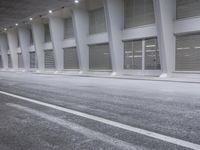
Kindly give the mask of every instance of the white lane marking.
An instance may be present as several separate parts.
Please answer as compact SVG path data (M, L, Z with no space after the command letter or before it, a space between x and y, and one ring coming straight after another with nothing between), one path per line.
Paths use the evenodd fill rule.
M9 103L7 103L7 106L9 106L26 112L39 117L45 119L49 121L57 124L65 128L72 130L85 136L88 138L95 140L99 140L106 143L118 148L125 150L144 150L144 148L141 148L137 146L135 146L131 144L115 138L109 136L99 132L89 129L74 123L58 118L51 115L49 115L40 111L35 110L31 108L22 106L17 104Z
M68 113L78 116L86 118L92 120L109 125L115 127L123 129L129 131L139 134L143 135L170 143L195 150L200 150L200 145L198 144L197 144L183 140L172 137L171 137L153 132L146 130L123 124L115 121L113 121L99 117L92 115L73 110L51 104L39 101L40 100L35 100L33 99L20 96L6 92L0 91L0 94L6 95L12 97L25 101L33 103L51 108Z

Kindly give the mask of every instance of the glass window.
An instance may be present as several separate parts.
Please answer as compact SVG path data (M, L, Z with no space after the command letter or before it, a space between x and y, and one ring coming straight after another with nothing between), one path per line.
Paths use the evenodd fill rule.
M50 42L51 41L51 37L50 32L49 24L44 24L45 36L45 42Z
M130 28L145 25L149 24L153 24L155 23L154 10L153 4L153 0L124 0L124 16L124 27L126 28Z
M176 70L179 71L200 71L200 34L193 34L189 35L185 35L177 36L176 39Z
M161 69L160 62L159 51L157 43L157 39L153 38L155 39L149 39L145 40L145 69L148 70L159 70Z
M65 39L72 38L74 37L74 33L73 24L72 18L68 18L64 20L64 37Z
M107 28L106 30L106 24L105 17L104 8L100 8L98 9L89 11L89 20L90 20L89 24L89 28L90 34L94 34L99 33L106 32Z
M111 61L111 57L109 48L109 44L100 44L98 45L93 45L89 46L89 68L93 70L111 70L112 68Z
M142 68L142 40L137 40L139 41L132 41L124 42L124 69L132 69L141 70Z
M196 16L200 16L200 0L176 0L176 16L177 14L176 18L179 19L190 17Z

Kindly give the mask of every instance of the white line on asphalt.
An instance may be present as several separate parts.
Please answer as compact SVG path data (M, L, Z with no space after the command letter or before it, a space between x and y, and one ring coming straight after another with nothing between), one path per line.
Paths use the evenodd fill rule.
M2 91L0 91L0 94L6 95L12 97L25 101L33 103L51 108L68 113L78 116L86 118L92 120L109 125L115 127L123 129L129 131L139 134L143 135L160 140L177 145L195 150L200 150L200 145L198 144L175 138L160 134L146 130L123 124L115 121L113 121L92 115L66 108L43 102L33 99L20 96L6 92Z
M106 143L118 148L125 150L144 150L144 148L143 147L139 147L123 141L109 136L105 134L89 129L77 124L61 119L57 117L55 117L51 115L49 115L40 111L35 110L28 107L26 107L16 104L11 103L7 103L7 106L9 106L26 112L39 117L45 119L49 121L57 124L61 126L70 130L72 130L85 136L88 138L95 140L99 140Z

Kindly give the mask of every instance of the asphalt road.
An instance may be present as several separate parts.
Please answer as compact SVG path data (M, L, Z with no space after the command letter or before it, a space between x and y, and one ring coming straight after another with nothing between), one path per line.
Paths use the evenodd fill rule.
M22 96L70 109L118 122L127 125L179 139L200 145L200 84L171 82L149 81L135 80L113 79L65 76L57 75L42 75L26 73L12 73L0 72L0 90ZM109 125L96 121L54 109L29 102L24 101L20 99L0 94L0 150L120 150L133 149L142 150L190 150L180 145L173 144Z

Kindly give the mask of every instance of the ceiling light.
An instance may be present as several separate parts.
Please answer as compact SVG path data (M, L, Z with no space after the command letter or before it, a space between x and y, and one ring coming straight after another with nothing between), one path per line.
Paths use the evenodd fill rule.
M50 15L52 12L52 10L49 10Z
M74 3L79 3L79 0L74 0Z
M4 31L7 31L7 28L4 28Z
M17 23L14 25L18 26L20 24Z
M32 19L34 18L29 18L30 21L34 20Z

